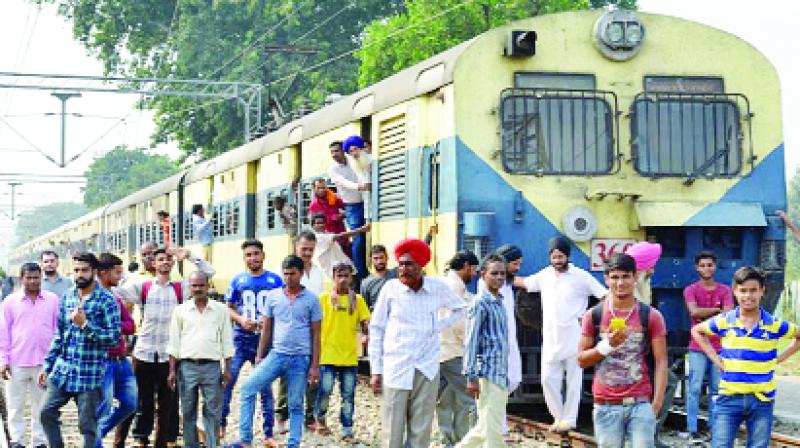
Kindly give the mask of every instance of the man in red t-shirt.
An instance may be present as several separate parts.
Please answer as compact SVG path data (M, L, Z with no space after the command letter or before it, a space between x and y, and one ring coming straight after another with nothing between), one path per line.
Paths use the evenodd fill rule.
M710 318L733 308L734 303L731 289L726 285L716 282L714 277L717 265L717 259L715 253L704 251L695 256L695 264L700 280L690 285L684 289L684 299L692 321L692 327ZM688 356L689 362L686 392L687 424L688 437L693 442L704 442L708 440L698 435L698 414L704 378L709 374L709 393L708 408L713 422L713 401L710 397L716 395L720 378L720 371L705 354L697 342L692 339L688 347ZM721 350L720 338L716 336L708 336L712 346L719 354Z
M592 390L594 398L593 418L595 438L598 446L606 448L623 448L627 439L633 448L649 448L653 446L656 426L656 416L663 404L667 380L666 326L660 311L638 302L633 294L636 270L636 261L627 254L614 254L606 262L604 280L610 291L605 300L583 315L578 361L581 368L595 366ZM654 359L652 371L648 361L648 355L651 351ZM646 325L642 323L642 314L647 314Z

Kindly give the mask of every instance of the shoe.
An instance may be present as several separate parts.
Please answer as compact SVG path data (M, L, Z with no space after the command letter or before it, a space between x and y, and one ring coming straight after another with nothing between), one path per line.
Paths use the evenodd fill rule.
M266 448L277 448L282 446L284 445L272 438L268 438L263 441L263 446Z
M321 419L316 421L316 432L320 435L325 436L329 436L333 433L332 432L328 426L326 424L325 420Z
M306 430L310 432L316 432L319 428L318 422L314 421L310 421L312 422L307 422L305 425Z
M554 432L565 434L575 429L575 426L564 422L561 422L557 424Z

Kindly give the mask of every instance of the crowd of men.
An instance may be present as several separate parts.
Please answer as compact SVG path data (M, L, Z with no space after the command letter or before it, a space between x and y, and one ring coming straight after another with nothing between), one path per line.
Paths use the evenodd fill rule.
M124 447L130 431L137 447L174 447L182 428L184 447L219 447L225 439L249 448L255 443L254 417L257 398L260 403L264 446L286 445L299 448L304 430L331 436L327 418L330 394L339 381L341 440L353 442L357 361L366 348L373 392L381 395L381 447L429 447L435 417L446 447L505 447L507 398L522 382L522 364L516 333L516 302L525 298L518 292L540 293L542 323L541 382L554 433L576 428L584 368L593 367L594 435L599 447L660 447L657 430L674 396L678 377L668 368L665 319L653 305L649 283L662 250L657 243L641 242L606 260L602 285L594 276L569 262L573 243L560 236L548 241L549 266L530 276L518 275L524 259L521 248L506 244L481 260L469 250L454 253L442 278L424 274L431 257L430 240L402 239L390 252L378 243L369 250L373 273L366 271L366 254L359 258L366 221L364 199L370 183L345 155L367 143L349 139L331 146L338 167L330 172L341 196L333 195L323 182L315 186L313 229L297 232L293 251L273 273L265 268L265 248L258 239L241 244L244 271L233 278L221 303L210 298L211 263L182 247L145 242L140 248L141 270L124 277L123 260L112 254L74 253L70 279L58 274L58 254L44 251L39 263L26 263L20 269L21 288L4 299L0 315L0 371L5 379L11 446L27 446L24 408L30 403L31 446L64 447L59 411L70 399L76 401L84 448L95 448L114 430L114 447ZM708 377L712 447L732 447L740 424L746 422L748 447L767 447L772 422L775 366L800 350L800 334L794 324L774 317L759 306L765 290L765 276L753 266L736 271L732 289L715 281L716 256L702 251L695 260L699 280L683 291L692 322L692 344L688 347L687 436L691 442L707 443L697 424L704 379ZM239 428L227 425L236 384L246 363L254 367L240 385ZM175 273L175 261L190 261L197 269L183 279ZM794 340L782 353L776 351L780 339ZM198 431L198 410L202 395L202 438ZM330 224L344 218L350 231ZM196 210L199 231L202 227L203 208ZM398 267L388 269L390 254ZM599 302L589 309L589 297Z

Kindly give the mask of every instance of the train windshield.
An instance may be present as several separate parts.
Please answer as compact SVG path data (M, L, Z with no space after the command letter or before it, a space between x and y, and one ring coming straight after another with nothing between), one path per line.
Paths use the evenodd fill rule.
M591 90L543 89L516 88L504 91L501 100L501 122L503 162L506 171L517 174L599 174L611 172L614 164L614 139L616 100L612 93Z
M632 151L636 170L643 175L655 176L710 177L732 176L740 172L742 162L742 143L741 114L738 102L744 98L737 95L715 94L643 93L637 96L631 108Z

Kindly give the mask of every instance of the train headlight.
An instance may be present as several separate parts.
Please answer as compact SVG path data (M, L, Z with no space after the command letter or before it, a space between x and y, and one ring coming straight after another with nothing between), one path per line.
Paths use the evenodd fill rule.
M622 24L617 22L613 22L608 25L606 29L606 36L607 40L613 44L618 45L623 42L624 33Z
M632 11L617 9L603 14L597 21L594 26L595 45L604 56L615 61L627 61L637 54L643 43L645 36L645 28L639 19Z

